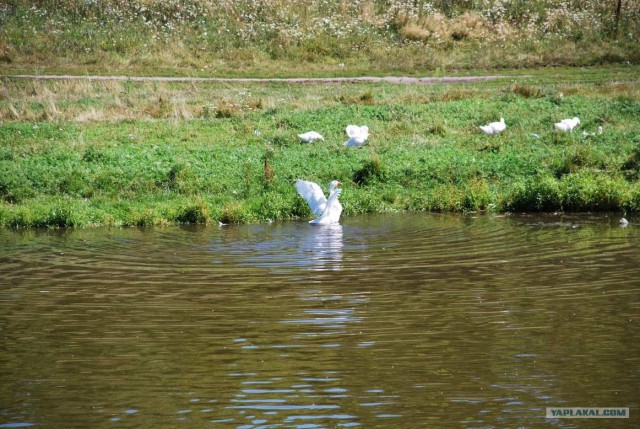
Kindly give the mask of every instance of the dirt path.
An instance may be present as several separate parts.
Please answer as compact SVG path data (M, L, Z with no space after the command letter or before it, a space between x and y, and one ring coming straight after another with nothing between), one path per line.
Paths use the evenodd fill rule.
M61 79L66 80L78 79L83 80L147 81L168 82L185 82L240 83L279 83L302 84L329 83L380 83L421 85L444 84L469 83L508 78L508 76L473 76L451 77L349 77L309 78L219 78L197 77L161 77L127 76L67 75L6 75L7 78L51 80Z

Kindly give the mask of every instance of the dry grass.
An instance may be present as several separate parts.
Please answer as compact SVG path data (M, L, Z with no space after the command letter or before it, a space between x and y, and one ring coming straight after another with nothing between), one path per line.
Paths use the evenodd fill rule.
M219 88L211 87L197 87L192 84L176 84L151 82L137 83L123 81L51 80L44 81L36 80L29 81L7 80L4 87L7 95L0 103L0 121L70 121L74 122L117 121L125 119L164 119L187 120L199 117L232 117L244 111L260 110L269 106L273 103L262 98L249 98L242 95L234 97Z
M543 94L540 88L527 85L517 84L517 83L513 85L513 92L516 94L526 98L534 98L542 96Z
M90 122L97 122L105 120L105 113L101 110L99 111L94 108L91 108L87 111L81 112L75 117L74 121L79 123Z
M37 80L5 79L2 87L5 94L0 101L0 122L65 121L83 123L87 122L133 120L155 120L168 119L181 121L197 118L224 118L241 117L251 112L268 111L276 112L281 108L299 109L318 108L328 105L340 103L336 94L343 94L342 99L354 104L374 105L378 96L374 91L341 87L341 91L326 91L326 87L315 85L290 87L285 84L279 85L276 91L273 87L257 84L217 84L185 82L141 82L110 80Z
M487 37L489 32L490 26L486 19L476 12L468 12L459 16L448 18L439 13L429 14L418 18L412 17L405 13L399 13L396 18L394 23L403 37L410 40L426 42L433 38L436 41L460 41L468 39L481 39Z
M274 115L283 110L304 110L325 109L343 105L353 105L356 110L383 104L394 103L411 105L489 97L488 92L479 90L482 85L505 85L504 90L525 98L538 98L554 92L546 89L548 85L552 85L566 96L582 93L586 89L579 83L599 81L601 91L617 96L637 96L638 87L626 81L639 78L638 68L626 68L618 69L567 71L563 78L557 75L562 71L549 71L546 78L549 83L541 86L538 79L506 83L498 81L479 85L455 85L444 88L437 86L416 88L406 85L393 86L376 84L336 85L327 90L327 85L302 85L242 83L233 84L174 82L146 82L99 80L32 80L4 79L0 84L0 122L68 121L77 123L130 120L171 120L180 121L198 118L242 118L254 112L270 112Z

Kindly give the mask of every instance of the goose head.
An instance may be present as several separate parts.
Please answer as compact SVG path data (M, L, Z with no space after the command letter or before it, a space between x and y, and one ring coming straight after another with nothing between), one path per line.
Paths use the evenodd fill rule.
M342 186L342 184L341 182L337 180L334 180L330 183L329 192L333 192L338 186Z

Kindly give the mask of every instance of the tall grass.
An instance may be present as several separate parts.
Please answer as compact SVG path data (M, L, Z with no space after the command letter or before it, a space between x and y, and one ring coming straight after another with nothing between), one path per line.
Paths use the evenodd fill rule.
M118 73L231 75L338 74L374 73L508 68L547 65L591 65L640 61L640 7L637 2L623 0L620 19L616 18L617 0L595 1L540 0L490 1L390 0L333 1L313 0L200 0L188 2L173 0L146 1L96 0L43 0L36 2L13 0L0 5L0 62L6 70L47 72L56 71Z

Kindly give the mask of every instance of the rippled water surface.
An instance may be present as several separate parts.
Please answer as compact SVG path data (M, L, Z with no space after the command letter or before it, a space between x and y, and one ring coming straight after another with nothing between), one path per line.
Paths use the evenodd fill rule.
M561 428L640 427L640 224L623 228L607 217L519 217L406 214L389 216L345 218L339 227L319 227L300 222L267 225L178 228L0 232L0 427L103 428L514 428ZM630 407L631 419L607 420L544 419L546 406Z

